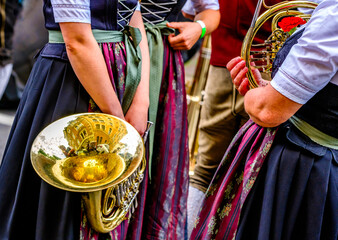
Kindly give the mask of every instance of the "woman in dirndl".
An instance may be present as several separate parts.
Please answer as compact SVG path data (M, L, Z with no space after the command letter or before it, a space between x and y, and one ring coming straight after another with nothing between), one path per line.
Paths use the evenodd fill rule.
M138 223L138 228L129 230L128 239L187 239L187 204L189 169L187 111L185 85L184 64L180 50L190 49L197 40L203 35L212 32L217 26L219 21L218 2L214 0L188 0L185 10L194 13L194 21L201 20L202 24L197 22L175 22L186 0L158 0L154 1L141 0L141 11L148 39L150 58L150 102L159 104L150 104L149 111L149 120L154 123L149 135L149 177L144 180L146 191L139 203L138 213L131 218L136 222L143 221L142 227ZM175 29L179 30L179 34L175 36ZM206 31L203 32L203 23Z
M239 57L231 60L228 64L235 85L241 94L245 95L245 108L251 119L236 135L226 153L208 189L193 231L190 239L249 239L272 240L297 239L318 240L322 239L333 240L338 239L338 89L338 52L337 48L338 30L338 0L323 0L315 9L309 22L293 34L286 42L278 54L274 64L273 80L269 83L262 79L257 69L253 72L261 87L250 90L245 76L247 69L243 60Z
M123 223L112 232L105 235L101 235L92 230L85 220L85 215L81 208L81 195L77 193L67 192L48 185L34 171L30 161L30 151L33 140L42 129L50 123L62 117L72 114L98 110L124 119L131 123L141 135L146 130L149 101L149 53L143 24L140 11L135 11L139 3L135 0L106 1L102 0L44 0L45 25L49 32L49 41L37 55L36 60L23 94L8 140L0 170L0 239L49 239L105 239L123 233Z

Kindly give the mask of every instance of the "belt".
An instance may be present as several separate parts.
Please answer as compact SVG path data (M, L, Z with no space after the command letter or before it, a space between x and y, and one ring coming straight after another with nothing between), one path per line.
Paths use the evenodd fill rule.
M320 145L337 150L338 150L338 139L324 133L309 124L305 121L295 116L292 116L289 120L295 127L311 139L311 140Z

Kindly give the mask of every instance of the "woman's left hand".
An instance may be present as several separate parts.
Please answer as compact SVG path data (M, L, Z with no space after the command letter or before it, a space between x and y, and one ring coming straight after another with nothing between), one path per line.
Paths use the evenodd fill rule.
M229 61L226 67L230 72L231 77L234 85L240 94L244 96L250 89L250 87L248 79L246 76L248 69L246 66L246 62L240 57L236 57ZM261 74L258 69L254 67L254 63L251 63L251 68L253 75L253 76L257 83L259 87L263 87L267 85L268 81L264 80L261 75Z
M132 103L127 112L125 116L125 120L131 124L138 132L142 137L147 127L148 114L149 102L149 76L150 66L148 44L146 34L143 23L142 18L140 11L136 11L131 19L129 25L140 29L142 35L142 39L139 46L140 46L142 57L142 62L141 79L139 84L134 95Z
M167 26L178 30L181 33L176 36L173 34L169 35L168 39L170 44L173 49L178 50L189 50L198 40L201 35L202 31L202 29L199 23L193 22L170 22L172 23L167 23Z
M131 124L138 132L142 137L144 133L145 132L147 127L148 113L148 105L133 103L130 107L128 111L125 116L125 120Z

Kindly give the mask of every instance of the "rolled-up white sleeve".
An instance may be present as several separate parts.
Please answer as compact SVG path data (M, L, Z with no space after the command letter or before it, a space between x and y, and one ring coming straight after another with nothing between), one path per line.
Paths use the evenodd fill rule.
M199 13L203 11L208 9L215 10L219 10L219 5L218 0L187 0L187 1L182 9L182 11L190 15L194 15Z
M286 97L300 104L304 104L316 94L320 90L326 86L330 81L336 84L338 77L338 4L338 0L326 0L317 7L305 28L303 35L294 46L271 82L271 86Z
M87 23L91 23L90 4L90 0L51 0L55 22L59 23L62 22L74 22Z

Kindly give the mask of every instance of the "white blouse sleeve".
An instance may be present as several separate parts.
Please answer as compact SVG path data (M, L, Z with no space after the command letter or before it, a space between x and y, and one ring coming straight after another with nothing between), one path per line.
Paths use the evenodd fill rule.
M90 6L90 0L51 0L55 22L59 23L62 22L74 22L87 23L91 23Z
M271 86L286 97L300 104L304 104L329 83L338 84L338 0L327 0L318 5L309 21L306 25L302 36L293 47L275 76L271 82Z
M140 2L137 2L137 5L135 10L137 11L141 11L141 7Z
M187 1L182 9L182 11L190 15L194 15L199 13L205 10L209 9L213 10L217 10L219 9L219 5L218 0L187 0Z

